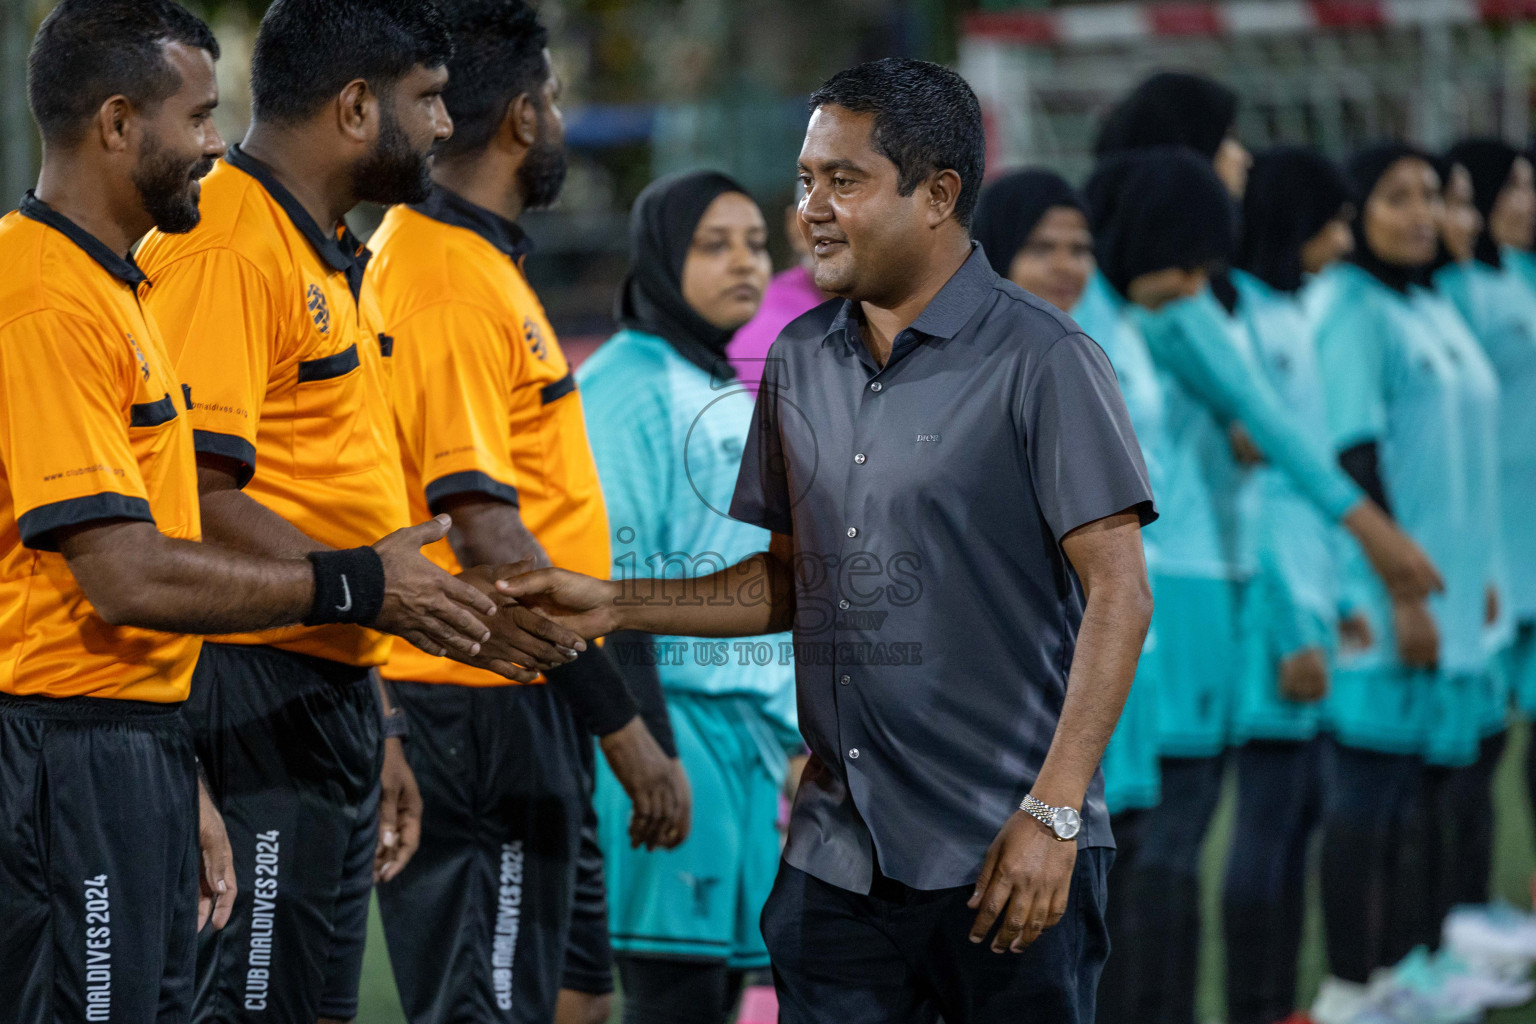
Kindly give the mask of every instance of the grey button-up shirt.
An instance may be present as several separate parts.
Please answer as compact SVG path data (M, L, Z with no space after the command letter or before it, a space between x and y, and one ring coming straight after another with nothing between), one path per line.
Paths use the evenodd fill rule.
M785 858L790 864L843 889L868 893L876 860L887 876L922 890L973 884L991 841L1031 788L1056 730L1085 599L1058 542L1072 528L1136 508L1144 524L1156 517L1146 470L1109 360L1069 317L999 277L975 246L971 256L911 326L896 337L887 366L878 367L862 342L854 304L829 302L788 325L771 350L730 514L795 539L797 587L795 650L800 725L813 755L795 801ZM1083 809L1082 845L1112 846L1101 775L1096 774Z

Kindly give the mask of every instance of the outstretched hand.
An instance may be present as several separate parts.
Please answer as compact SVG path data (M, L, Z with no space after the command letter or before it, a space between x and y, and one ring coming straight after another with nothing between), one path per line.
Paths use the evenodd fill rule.
M403 638L429 654L473 659L491 634L480 618L495 614L496 603L466 583L446 573L423 555L421 549L443 538L451 525L451 517L442 514L422 523L393 532L373 545L382 562L385 578L385 600L373 627Z
M520 682L530 681L523 676L555 668L573 660L588 646L583 638L549 618L521 605L518 601L497 591L497 582L504 580L512 580L532 569L535 564L530 560L495 566L479 566L465 571L458 576L497 603L497 612L484 620L491 633L475 658L464 660Z
M617 601L621 595L621 584L557 568L545 568L513 578L498 580L497 590L502 596L515 599L518 604L533 609L560 626L590 640L620 629Z

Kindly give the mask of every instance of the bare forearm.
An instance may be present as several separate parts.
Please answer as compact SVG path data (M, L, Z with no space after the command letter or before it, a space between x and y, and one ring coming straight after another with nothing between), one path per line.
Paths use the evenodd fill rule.
M1048 804L1080 807L1128 696L1151 616L1152 599L1144 577L1101 582L1090 595L1080 627L1065 699L1052 745L1032 792Z
M206 542L249 554L270 556L276 558L301 558L309 552L329 550L329 546L311 538L276 513L238 490L232 489L201 490L200 499L203 535Z
M722 571L705 576L686 579L650 579L626 580L615 583L621 592L615 603L622 628L656 634L707 637L754 636L786 630L793 624L795 605L792 571L787 561L772 552L759 552Z
M301 622L309 613L314 599L313 566L303 558L282 559L257 556L220 547L168 538L148 523L126 523L97 529L65 540L62 547L71 570L98 611L108 622L170 632L208 634L252 631Z
M536 568L546 567L552 564L544 549L523 523L517 507L500 501L475 495L465 495L462 500L450 499L442 503L442 510L452 516L454 524L447 538L461 566L503 565L532 560Z

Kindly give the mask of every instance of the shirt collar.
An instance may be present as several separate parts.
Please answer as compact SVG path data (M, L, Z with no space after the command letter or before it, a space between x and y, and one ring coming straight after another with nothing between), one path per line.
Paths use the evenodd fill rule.
M28 190L20 202L19 211L22 215L59 231L106 270L134 289L148 280L131 256L120 256L97 238L38 198L32 190Z
M363 274L372 254L343 223L339 233L326 233L291 192L277 178L271 167L244 152L237 144L230 144L225 155L226 162L254 178L282 208L293 224L308 241L320 257L334 270L345 274L355 300L360 292Z
M426 202L411 205L410 209L439 222L472 231L515 262L519 262L533 250L532 242L518 224L468 200L446 187L435 184Z
M972 240L970 255L933 298L907 330L931 338L949 339L959 334L994 288L998 278L976 241ZM822 343L838 335L852 343L855 339L858 320L855 302L847 299L831 321Z

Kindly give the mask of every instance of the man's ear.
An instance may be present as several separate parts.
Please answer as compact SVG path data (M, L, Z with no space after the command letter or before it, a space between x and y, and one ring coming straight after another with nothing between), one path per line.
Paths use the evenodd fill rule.
M928 200L926 220L929 228L937 228L945 221L952 218L960 195L962 186L960 176L952 169L945 169L935 174L920 188L926 191Z
M371 143L377 134L379 119L379 96L364 79L354 79L343 87L336 99L336 112L338 128L346 136L359 143Z
M532 147L538 139L540 111L531 93L522 93L515 97L509 104L503 119L499 134L510 147L520 149L527 149Z
M115 154L124 152L130 148L131 120L135 112L133 105L125 95L117 94L108 98L98 110L93 127L106 151Z

